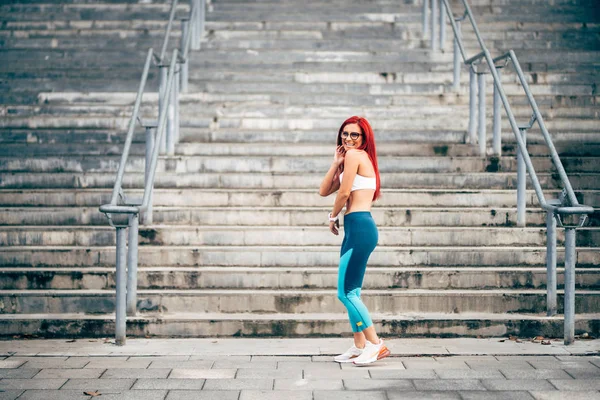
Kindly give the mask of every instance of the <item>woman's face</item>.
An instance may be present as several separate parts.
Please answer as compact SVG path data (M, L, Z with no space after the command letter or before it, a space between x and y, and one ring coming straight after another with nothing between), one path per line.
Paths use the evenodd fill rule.
M364 136L358 124L347 124L344 128L341 134L341 139L344 150L348 150L354 148L359 148L363 144Z

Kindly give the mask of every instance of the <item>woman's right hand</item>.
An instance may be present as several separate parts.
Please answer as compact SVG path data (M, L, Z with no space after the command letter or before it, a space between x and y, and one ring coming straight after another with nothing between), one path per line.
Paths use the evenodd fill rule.
M345 155L345 150L343 146L337 146L336 150L334 154L334 163L339 166L339 165L343 163Z

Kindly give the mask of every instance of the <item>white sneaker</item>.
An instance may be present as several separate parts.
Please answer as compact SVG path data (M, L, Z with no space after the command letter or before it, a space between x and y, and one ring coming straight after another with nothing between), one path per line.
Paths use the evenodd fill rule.
M334 357L334 361L338 362L339 363L350 363L362 354L364 349L359 349L354 345L342 354Z
M361 355L353 359L353 363L358 366L370 364L378 360L386 357L390 355L390 351L388 349L384 344L383 340L381 338L379 344L374 344L368 341L366 343Z

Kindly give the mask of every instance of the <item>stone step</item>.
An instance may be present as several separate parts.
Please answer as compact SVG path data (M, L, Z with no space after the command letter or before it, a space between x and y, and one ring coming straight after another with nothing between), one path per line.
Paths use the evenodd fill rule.
M247 94L249 95L206 93L188 93L180 95L180 104L196 103L200 102L209 106L216 106L225 104L233 107L249 103L269 107L277 107L284 103L287 107L302 106L316 107L320 106L333 107L341 107L339 96L315 95L294 96L282 94ZM368 99L354 98L344 98L344 106L359 106L367 108L380 107L391 107L468 105L470 96L465 96L446 93L440 96L428 94L414 94L410 96L372 96ZM43 92L38 95L39 104L79 104L98 105L102 104L123 105L132 105L135 100L136 92ZM565 107L596 107L596 103L600 101L600 96L583 95L568 97L557 95L537 95L536 100L538 106L543 107L545 112L549 109L559 109ZM528 105L528 101L521 96L507 96L511 105L517 107ZM159 96L155 93L146 93L144 97L144 104L157 104Z
M176 270L164 268L139 268L137 275L137 284L139 289L193 290L198 288L211 289L337 289L338 269L331 267L305 268L259 268L233 267L221 268L217 267L189 268L181 267ZM404 268L374 267L367 269L363 289L419 289L440 290L473 289L546 289L546 268L426 268ZM114 268L90 268L82 271L65 268L0 268L0 290L114 290L116 285ZM576 277L576 290L599 289L598 277L600 269L594 268L578 270ZM558 289L563 289L564 268L557 268Z
M453 81L452 71L430 72L426 71L374 72L315 72L275 71L271 74L250 71L246 72L238 70L193 69L190 73L190 81L197 85L216 81L256 83L262 82L273 83L302 83L306 84L319 83L377 84L398 83L429 83L448 84ZM17 71L0 73L0 79L11 80L2 87L14 89L23 89L34 83L46 85L54 81L60 82L71 79L102 82L104 72L96 69L47 69L38 71ZM549 84L553 85L574 84L590 85L598 82L600 76L592 71L580 73L564 72L530 72L524 72L527 82L532 86ZM100 94L87 92L78 94L63 91L40 94L47 97L39 99L51 104L68 101L74 103L93 104L98 101L97 96L109 96L112 104L129 104L134 102L136 93L119 93L122 89L113 95L109 93ZM131 69L118 69L121 80L139 80L140 70L132 67ZM500 76L503 83L512 84L517 82L516 74L506 72ZM200 100L198 93L188 93L181 96L180 102L186 104L194 100ZM467 95L469 74L464 73L460 75L463 88L459 94ZM148 92L144 97L144 105L157 102L157 96ZM150 83L156 78L156 70L149 72ZM486 90L491 96L492 90L486 86ZM488 78L490 85L492 78ZM125 99L131 99L128 103Z
M180 115L182 119L188 120L197 117L212 117L222 119L228 119L247 118L251 119L260 118L268 120L279 118L296 118L303 117L310 121L316 118L332 118L357 113L377 123L395 118L418 117L416 116L447 118L451 115L468 119L469 115L469 109L467 105L393 105L382 107L365 106L358 109L352 106L293 106L271 103L250 104L241 102L236 103L202 104L202 109L198 110L199 102L180 102ZM61 103L38 105L0 105L0 113L7 116L16 117L40 118L69 117L75 118L103 116L108 118L113 117L130 117L132 113L130 105L113 104L78 103ZM545 121L556 119L598 119L600 115L597 107L563 107L555 109L549 109L545 108L540 111ZM139 108L140 116L155 119L158 114L158 104L146 103ZM519 105L515 105L510 108L517 119L531 117L531 107ZM486 107L486 118L492 118L493 112L492 107Z
M275 246L279 244L287 246L313 246L338 244L338 238L322 227L300 226L283 227L277 226L240 226L234 229L230 226L154 226L141 226L139 238L140 245L167 246L189 245L212 246ZM380 227L378 246L452 246L528 246L546 243L546 229L542 227L519 228L509 227ZM100 227L62 226L58 227L14 226L1 226L0 231L0 246L110 246L116 243L114 228L108 226ZM600 230L596 228L583 228L577 232L578 246L593 246L600 243ZM563 244L563 230L558 230L559 245Z
M317 313L323 310L340 314L346 310L333 290L233 290L229 289L197 290L137 290L138 312L182 313L191 310L201 313L284 313ZM491 313L540 313L546 310L546 290L438 290L396 289L376 290L362 290L361 298L371 313L392 313L396 311L423 313L462 313L466 312ZM0 290L0 298L2 302L1 314L78 313L111 313L115 308L115 290ZM599 308L600 291L580 290L576 299L575 312L580 313ZM559 314L562 310L563 297L559 291L558 300Z
M110 133L97 133L109 138L115 143L100 143L93 141L95 134L89 134L88 143L79 143L72 138L77 135L86 137L83 130L56 134L64 137L62 141L57 139L50 143L40 137L30 137L27 144L28 134L36 131L3 130L0 134L6 139L0 149L0 156L10 156L16 154L26 157L34 155L40 157L51 155L56 156L70 156L76 154L81 156L96 155L112 156L121 155L123 148L122 137L111 137ZM331 156L331 140L327 143L322 142L298 143L280 143L276 145L272 143L199 143L187 142L176 144L174 156L265 156L272 155L276 148L277 154L292 156ZM377 143L384 143L377 148L379 157L392 156L401 157L419 155L423 157L475 157L479 155L475 146L470 144L450 143L445 144L386 141L378 135ZM591 143L582 144L569 142L557 142L555 146L560 158L579 157L583 158L600 156L600 145ZM531 157L546 156L549 150L545 144L528 144L528 150ZM130 150L130 156L140 156L145 154L145 142L133 141ZM502 146L502 157L516 157L516 144L506 141ZM140 134L133 135L135 139L145 140ZM39 136L45 135L45 131L39 131Z
M267 189L251 189L243 190L221 189L180 189L155 189L153 193L153 203L155 207L314 207L331 207L331 197L324 198L316 195L315 188L306 190L296 189L281 191L275 191ZM448 207L457 208L462 207L515 208L517 199L516 190L476 190L460 189L456 190L436 189L389 189L383 188L381 197L375 202L375 207ZM9 207L93 207L110 202L112 189L33 189L25 191L21 190L0 189L0 206ZM600 192L596 190L575 192L580 204L600 205ZM534 191L528 190L526 194L526 205L537 209L538 200ZM126 194L128 198L142 198L143 190L128 190ZM543 192L548 199L557 199L561 191L550 190Z
M345 313L298 314L294 313L261 314L239 313L226 314L220 313L146 313L128 318L126 336L143 338L152 337L262 337L266 336L281 337L319 337L340 336L340 332L348 332L348 319ZM547 317L545 312L536 314L510 313L400 313L396 311L392 314L370 313L378 333L385 337L506 337L510 335L525 338L530 338L540 335L546 337L563 337L564 322L562 316ZM115 314L84 315L80 313L38 314L0 314L0 337L11 338L16 335L29 335L47 338L74 338L83 334L87 338L115 336ZM598 326L599 314L580 313L575 316L575 333L586 333L595 337L599 334Z
M185 173L165 172L156 176L154 185L158 188L207 188L240 189L244 188L259 189L297 189L318 188L323 178L323 174L310 173L296 174L254 172L250 173L239 172L225 173ZM406 188L417 189L435 188L458 189L464 188L473 189L516 189L517 174L511 172L481 173L474 172L468 173L419 173L404 172L400 173L381 173L381 185L386 188L395 189ZM114 186L115 174L109 173L0 173L0 188L6 189L79 188L110 188ZM596 189L600 188L600 175L596 173L569 173L569 179L573 187L579 190ZM144 173L127 173L123 180L123 188L144 188ZM543 189L556 189L559 182L554 174L537 172L538 179Z
M379 51L375 53L365 50L357 51L281 50L264 50L256 51L257 54L247 52L246 49L236 50L222 50L204 49L200 52L190 52L189 58L192 65L201 65L206 62L222 62L229 63L235 60L237 65L254 64L282 64L290 66L297 62L346 62L351 61L372 63L375 59L379 62L448 62L452 62L452 54L442 54L426 49L413 49L409 51L400 53L393 51ZM46 66L63 65L89 65L97 62L107 65L125 65L145 59L148 50L140 49L105 49L101 51L69 49L1 49L0 54L5 60L10 61L19 59L23 61L46 61ZM596 62L600 56L592 51L564 51L559 54L569 55L583 62ZM537 58L531 61L545 60L549 57L534 51L528 51L529 58L535 54ZM123 61L117 57L129 57Z
M328 205L317 207L237 207L233 209L229 207L154 207L154 223L173 225L241 225L252 226L259 225L282 226L296 225L323 226L327 225L323 215L330 211L333 198L329 198ZM372 211L376 221L382 226L516 226L516 208L460 207L446 207L421 207L417 206L408 208L386 207L376 207ZM104 214L100 213L97 205L90 207L18 207L0 208L0 225L95 225L106 226L108 222ZM527 226L545 226L545 214L539 209L530 207L527 211ZM596 213L590 217L590 226L600 226L600 216Z
M233 117L220 117L182 115L180 121L181 127L190 127L202 129L219 130L239 129L243 131L307 131L315 128L321 130L328 129L334 132L338 129L342 120L338 118L304 118L291 116L287 118ZM4 117L0 122L0 128L35 129L35 128L50 129L78 128L101 129L118 129L126 131L130 122L130 116L112 117L114 116L93 115L58 115L46 116L42 115L9 117ZM427 119L409 118L402 122L402 129L410 130L441 131L447 130L466 131L468 124L468 118L455 118L450 115ZM546 128L551 132L558 134L578 132L597 132L598 128L597 119L571 118L556 118L545 121ZM398 130L398 119L370 119L371 125L377 127L378 132L385 130ZM507 137L511 137L512 133L508 119L504 117L501 122L501 126ZM492 120L488 118L486 125L489 133L492 127ZM151 118L153 114L141 115L142 118ZM532 132L532 136L538 130L537 126Z
M293 31L282 37L278 31L273 31L272 38L252 38L258 35L250 35L250 37L229 39L226 35L212 34L202 44L202 49L279 49L308 50L312 49L350 51L348 50L394 51L428 47L428 41L413 33L414 38L400 40L371 38L367 40L349 40L343 34L333 35L315 31ZM100 50L110 47L114 49L157 48L161 47L159 31L153 33L130 31L123 34L119 31L107 31L89 30L83 33L79 30L63 30L58 38L53 31L27 31L26 35L3 37L0 33L0 49L91 49L96 48ZM484 37L487 46L496 52L503 49L524 50L534 49L573 50L599 50L598 36L587 32L572 32L565 39L565 33L554 33L554 38L547 34L545 39L529 38L534 34L526 32L515 38L507 39L491 39ZM466 39L464 43L465 49L473 55L481 48L475 39ZM444 45L448 52L451 47L450 37ZM177 43L181 36L172 34L171 39Z
M301 21L271 21L267 20L255 21L216 21L209 18L206 24L206 28L209 32L266 31L279 31L283 32L294 31L309 31L322 32L324 35L341 31L350 36L354 33L368 34L374 32L381 36L386 34L390 37L408 32L419 34L422 29L421 21L406 21L400 24L380 21L326 21L317 17L311 22ZM544 21L531 21L527 22L512 20L494 20L485 20L485 29L480 29L483 36L491 34L500 34L503 39L516 32L547 33L570 31L582 31L594 34L600 30L600 23L596 22ZM105 21L108 26L115 26L119 22ZM468 37L470 30L463 27L462 33ZM23 29L27 29L26 23L19 26L17 22L12 24ZM58 21L60 27L68 27L64 21ZM448 29L447 34L451 35L451 29Z
M276 150L272 156L248 156L241 159L223 156L191 156L163 157L158 160L156 173L173 172L185 174L196 173L229 173L236 172L285 173L291 171L327 171L331 164L331 156L295 156L279 155ZM420 172L463 172L517 172L517 159L513 157L503 157L499 160L476 157L440 157L424 158L420 156L408 157L378 156L379 169L381 173ZM45 173L117 173L121 157L100 155L102 156L75 156L22 158L24 157L0 157L0 173L18 172ZM600 157L577 158L573 157L563 157L561 161L567 173L595 173L600 165ZM145 169L145 158L141 156L130 156L125 168L128 173L143 173ZM531 160L536 171L548 172L556 170L550 157L532 157Z
M140 266L155 266L166 267L203 265L207 266L292 267L301 267L327 265L337 265L339 261L339 246L215 246L164 246L145 246L140 249L138 262ZM463 247L459 246L443 247L405 247L383 246L376 249L369 259L369 265L380 266L498 266L545 266L546 247ZM11 246L0 248L0 267L72 267L77 266L83 268L115 266L115 246L102 247L48 246ZM579 247L577 251L577 267L597 267L600 263L600 248ZM557 252L557 262L564 265L564 249L559 248Z

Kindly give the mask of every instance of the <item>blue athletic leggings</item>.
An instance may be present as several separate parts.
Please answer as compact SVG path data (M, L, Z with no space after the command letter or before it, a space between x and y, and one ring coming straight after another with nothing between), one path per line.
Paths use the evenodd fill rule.
M361 332L373 324L366 307L360 299L360 294L367 263L370 255L377 245L378 237L378 231L370 212L353 212L344 216L344 230L345 234L341 248L338 276L338 298L347 308L350 322L353 332Z

